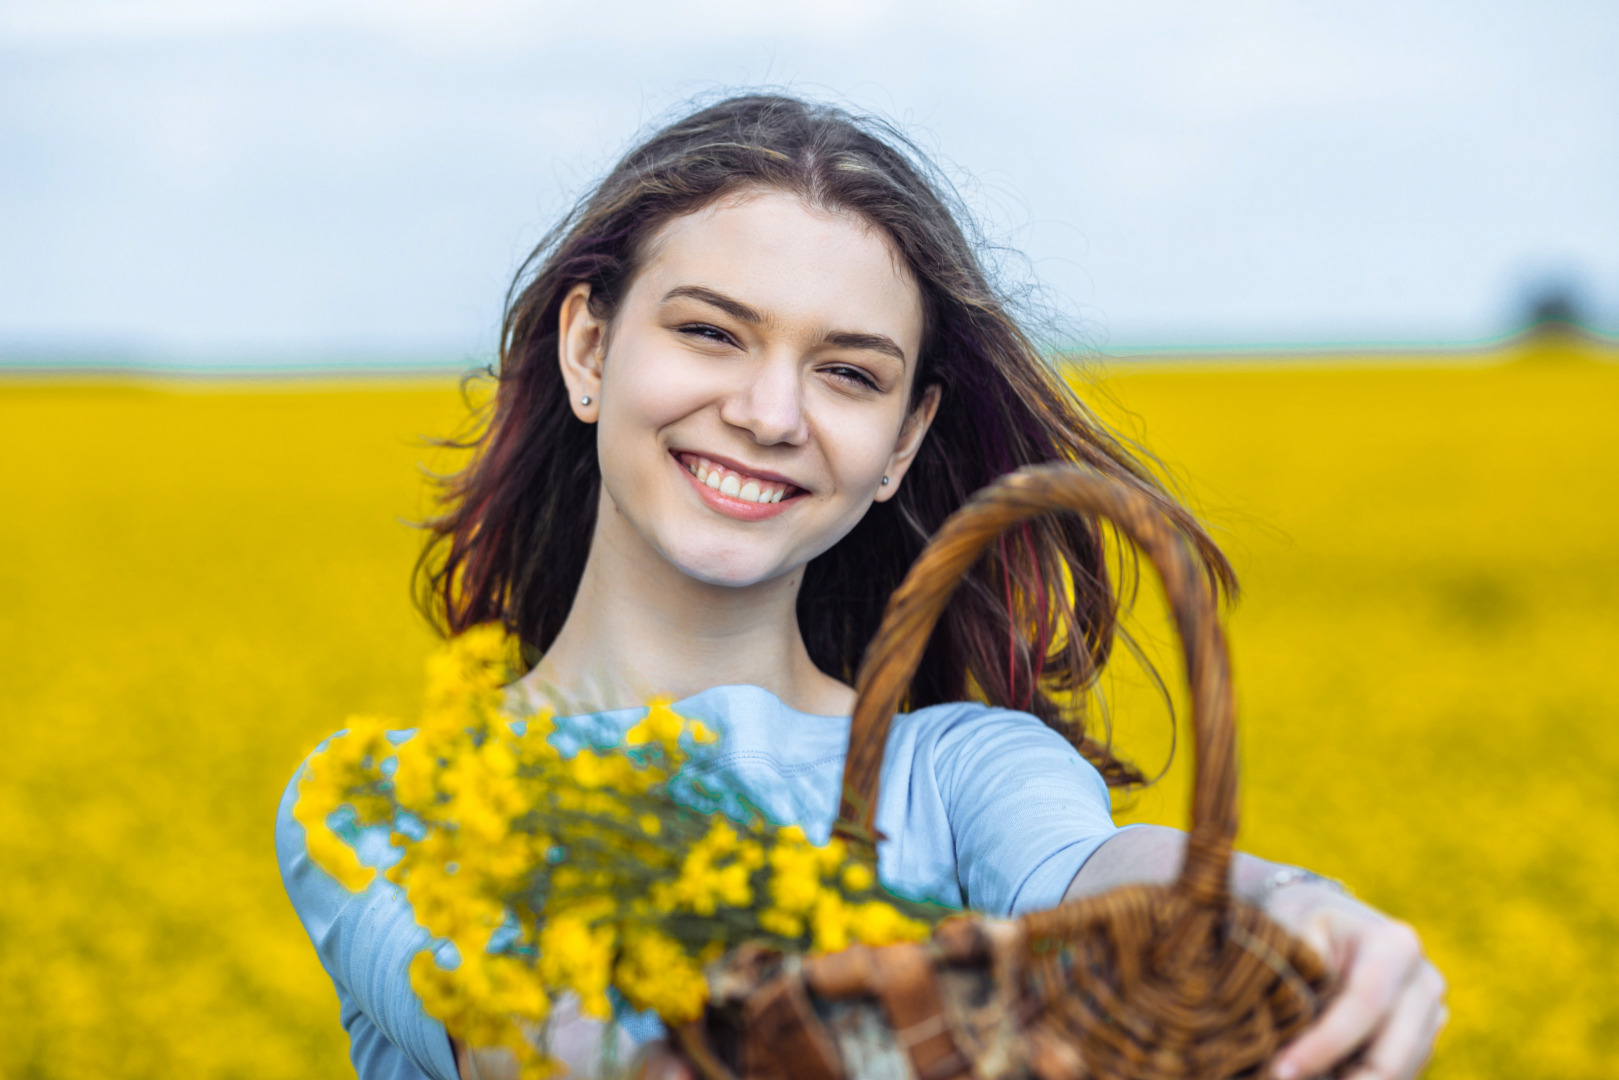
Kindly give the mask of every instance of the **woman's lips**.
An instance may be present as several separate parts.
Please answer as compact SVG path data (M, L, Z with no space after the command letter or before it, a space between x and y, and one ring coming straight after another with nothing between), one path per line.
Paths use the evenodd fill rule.
M752 476L703 456L684 452L673 454L682 471L701 497L716 511L739 520L756 521L771 518L785 511L803 490L783 481Z

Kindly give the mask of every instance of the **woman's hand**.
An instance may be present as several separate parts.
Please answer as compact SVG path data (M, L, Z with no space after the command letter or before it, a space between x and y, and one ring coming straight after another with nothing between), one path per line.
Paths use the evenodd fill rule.
M622 1027L613 1028L614 1046L607 1046L608 1024L580 1013L576 998L569 993L556 999L546 1027L548 1053L567 1068L568 1075L579 1080L696 1080L690 1066L664 1041L649 1042L638 1049ZM473 1049L452 1038L460 1080L517 1080L520 1070L515 1055L505 1048ZM603 1069L604 1059L619 1062L619 1068Z
M1341 982L1341 991L1324 1013L1274 1059L1271 1074L1279 1080L1319 1076L1365 1047L1344 1080L1409 1080L1423 1067L1448 1016L1445 979L1424 955L1416 932L1410 927L1329 888L1303 882L1276 890L1266 912L1317 951Z
M502 1048L473 1050L459 1040L451 1039L460 1080L517 1080L519 1069L517 1060L510 1050Z
M670 1046L667 1042L660 1040L646 1045L639 1069L632 1073L630 1080L696 1080L696 1074L689 1062Z
M472 1050L452 1039L460 1080L516 1080L518 1073L517 1059L506 1049ZM661 1040L645 1045L637 1062L630 1071L628 1080L697 1080L691 1066L665 1042Z
M1422 1067L1448 1014L1444 1004L1445 980L1423 955L1417 935L1410 927L1325 885L1298 882L1268 891L1266 883L1281 865L1236 852L1232 864L1233 892L1253 903L1264 901L1267 914L1315 949L1341 981L1342 991L1319 1019L1278 1055L1271 1069L1277 1080L1291 1080L1320 1075L1364 1049L1345 1080L1408 1080ZM1184 860L1186 836L1178 830L1156 826L1138 826L1117 832L1092 855L1070 885L1065 898L1088 896L1134 882L1166 883L1175 879Z

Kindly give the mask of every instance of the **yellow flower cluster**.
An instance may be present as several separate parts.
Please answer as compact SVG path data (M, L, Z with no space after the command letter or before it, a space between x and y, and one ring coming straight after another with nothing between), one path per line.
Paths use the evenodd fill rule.
M779 829L776 846L769 853L772 905L759 913L762 927L784 938L799 938L807 925L812 930L814 951L838 951L854 941L870 945L921 939L931 930L925 922L904 915L892 904L876 897L855 901L850 898L873 892L875 873L864 863L849 861L847 846L835 837L825 847L812 846L798 825Z
M651 928L638 928L627 935L618 961L614 969L614 983L633 1006L639 1009L653 1009L670 1022L679 1023L697 1018L707 1000L708 988L700 968L682 945L666 934Z
M817 848L798 827L776 828L758 820L742 824L677 805L666 790L692 744L713 743L715 734L656 700L615 749L562 756L549 740L555 729L549 714L522 715L509 707L504 687L513 672L511 643L497 627L479 627L461 636L430 660L424 720L413 734L390 736L382 718L356 719L313 758L300 783L296 818L305 826L311 858L351 889L366 888L376 874L330 826L345 808L350 826L388 825L400 856L385 877L403 888L419 922L436 938L453 943L460 965L447 969L427 950L413 958L410 977L427 1010L469 1045L509 1047L532 1078L555 1068L538 1047L551 1004L558 993L572 992L585 1016L608 1019L614 992L635 1009L652 1009L673 1024L698 1017L709 997L702 965L747 940L789 950L835 950L855 941L876 944L923 938L940 912L886 897L871 870L838 839Z
M615 946L614 926L592 924L576 913L549 918L539 936L538 973L547 986L570 988L579 996L581 1013L604 1020L611 1015L611 1006L607 993Z
M362 819L377 820L391 813L387 798L372 790L371 779L383 759L394 752L385 735L387 721L372 717L354 717L349 720L349 727L331 738L323 750L312 757L300 787L294 817L305 827L310 857L352 892L364 889L375 875L373 870L361 864L356 853L326 826L329 817L343 805L350 805Z
M763 847L756 839L743 839L727 820L715 817L708 833L690 848L681 864L678 877L671 881L657 882L650 895L655 909L668 912L688 911L701 916L713 916L719 904L739 908L749 907L753 903L752 874L766 862Z

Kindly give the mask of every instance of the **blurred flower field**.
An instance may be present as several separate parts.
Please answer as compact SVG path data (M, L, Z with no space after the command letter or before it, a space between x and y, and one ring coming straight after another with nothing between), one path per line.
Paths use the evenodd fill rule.
M409 605L406 583L418 541L405 522L423 511L420 464L433 458L416 436L449 432L462 415L454 383L150 383L9 378L0 382L0 718L0 1077L352 1077L332 990L280 889L270 834L277 798L299 758L354 710L413 715L431 636ZM1453 362L1185 365L1104 371L1081 384L1098 409L1156 452L1231 550L1247 589L1232 615L1244 769L1243 848L1343 877L1365 898L1416 924L1451 983L1453 1014L1432 1077L1608 1077L1619 1057L1619 418L1619 365L1589 359ZM1168 748L1163 709L1126 670L1108 684L1117 744L1151 769ZM1181 823L1189 758L1183 749L1165 781L1120 808L1129 819Z

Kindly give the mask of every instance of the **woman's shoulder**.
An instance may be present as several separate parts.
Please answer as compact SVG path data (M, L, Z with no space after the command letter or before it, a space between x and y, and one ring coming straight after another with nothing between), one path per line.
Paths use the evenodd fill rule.
M916 740L995 741L1010 740L1044 746L1058 745L1072 749L1069 741L1034 714L972 700L934 703L910 712L895 714L890 739L898 737Z
M758 744L771 747L776 755L821 758L834 751L840 757L848 741L851 717L808 713L789 705L768 689L749 684L716 686L673 704L676 711L703 721L722 736L713 752L722 754ZM1033 714L970 700L937 703L894 715L887 743L891 754L908 746L945 745L959 749L986 743L1005 750L1020 744L1046 753L1073 749L1066 739ZM616 722L606 726L614 732L620 725Z
M938 703L896 716L886 747L885 768L898 767L903 760L913 768L926 766L947 786L986 790L998 783L1026 791L1048 786L1066 791L1078 788L1106 805L1108 794L1105 779L1064 735L1031 713L972 701Z

